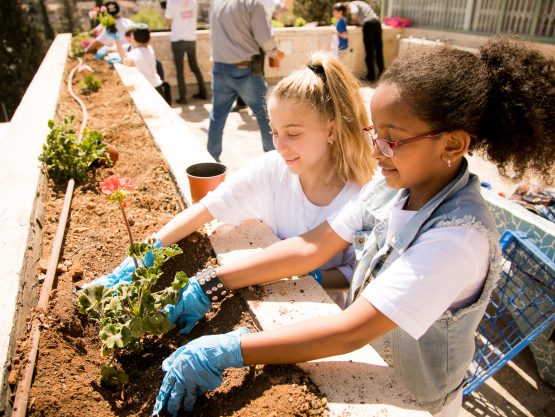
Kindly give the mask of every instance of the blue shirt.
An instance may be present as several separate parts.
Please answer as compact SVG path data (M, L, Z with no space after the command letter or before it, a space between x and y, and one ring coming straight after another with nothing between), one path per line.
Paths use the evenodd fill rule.
M336 24L336 29L339 34L347 33L347 23L346 18L341 18L343 19L338 20ZM338 47L339 50L343 50L348 48L348 38L343 38L339 36L338 37L339 40Z

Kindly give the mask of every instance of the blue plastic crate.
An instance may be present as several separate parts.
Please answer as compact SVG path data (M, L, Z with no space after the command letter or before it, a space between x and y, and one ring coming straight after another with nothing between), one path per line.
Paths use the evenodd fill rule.
M476 334L476 351L467 375L468 382L462 394L468 395L516 355L544 330L555 323L555 263L542 253L524 233L506 231L500 241L505 260L501 277L483 318L478 327Z

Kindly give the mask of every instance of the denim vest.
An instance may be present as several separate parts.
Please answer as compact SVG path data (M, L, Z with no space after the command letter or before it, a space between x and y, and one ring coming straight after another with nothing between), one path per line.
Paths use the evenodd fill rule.
M357 264L347 299L347 306L358 296L363 288L409 248L420 235L433 228L462 225L472 227L487 236L490 244L488 273L482 293L474 303L455 312L447 311L417 340L398 327L371 344L401 378L406 387L413 393L421 406L434 414L440 411L463 387L468 366L472 359L475 347L475 331L484 313L492 291L499 277L501 257L495 223L480 193L480 185L477 176L469 173L467 161L463 160L459 173L453 180L421 208L401 230L386 243L386 236L391 208L408 194L408 190L395 191L389 188L382 179L375 182L363 199L363 230L355 234L354 241Z

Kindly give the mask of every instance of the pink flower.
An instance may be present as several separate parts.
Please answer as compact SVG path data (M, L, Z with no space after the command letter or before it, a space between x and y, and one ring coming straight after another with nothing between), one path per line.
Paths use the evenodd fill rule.
M88 14L90 19L94 19L97 15L99 11L99 9L100 8L96 7L92 9L88 12Z
M99 187L102 193L106 194L110 200L118 202L122 207L125 207L124 199L125 199L128 191L133 191L134 187L130 178L126 177L118 177L115 175L107 177L104 181L100 182Z
M92 43L93 39L91 38L85 38L87 39L83 39L80 43L80 45L82 48L86 48Z

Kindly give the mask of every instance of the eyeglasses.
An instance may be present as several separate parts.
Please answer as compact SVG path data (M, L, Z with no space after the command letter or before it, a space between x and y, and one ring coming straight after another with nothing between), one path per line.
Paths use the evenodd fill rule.
M394 156L394 148L413 142L423 139L427 138L431 138L439 136L445 132L445 130L437 130L433 131L410 138L396 141L390 141L385 139L379 138L375 129L374 126L370 126L363 129L365 135L369 140L374 148L378 148L383 155L390 158Z

